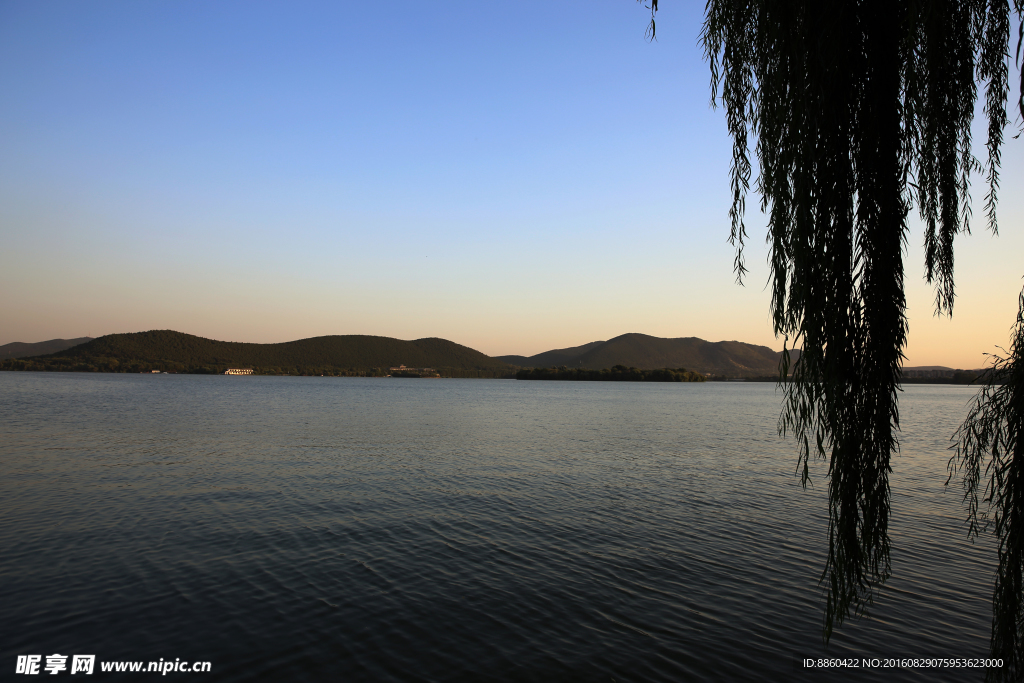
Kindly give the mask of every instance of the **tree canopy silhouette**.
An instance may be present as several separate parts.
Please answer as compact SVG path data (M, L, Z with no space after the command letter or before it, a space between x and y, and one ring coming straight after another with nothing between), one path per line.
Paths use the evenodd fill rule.
M999 561L993 596L993 614L991 648L993 657L1004 660L1005 678L1018 681L1024 673L1024 651L1022 633L1024 626L1024 291L1019 297L1019 310L1009 351L1005 357L996 355L988 372L988 380L974 400L969 415L955 435L956 455L950 460L950 479L958 468L962 470L965 495L969 505L970 534L977 535L989 520L993 522L998 540ZM985 509L979 505L979 490L984 487Z
M900 374L907 331L903 254L909 213L915 203L925 224L926 277L936 288L936 312L952 314L954 299L954 236L970 231L970 174L980 172L987 182L985 212L988 227L995 232L1001 146L1007 122L1011 13L1022 14L1022 0L838 0L826 3L803 0L708 0L701 40L711 69L712 105L722 104L732 141L730 239L737 247L735 270L740 282L744 276L745 204L752 174L751 142L759 169L755 187L768 218L774 330L803 351L799 362L790 366L784 354L782 374L793 372L778 428L799 438L803 483L808 481L808 460L817 456L829 460L829 552L822 580L827 590L824 629L826 641L846 617L862 612L891 571L889 529L891 455L898 450ZM981 88L988 128L985 161L978 161L972 152L971 128ZM651 0L650 38L655 38L657 0ZM1024 115L1024 98L1016 104Z

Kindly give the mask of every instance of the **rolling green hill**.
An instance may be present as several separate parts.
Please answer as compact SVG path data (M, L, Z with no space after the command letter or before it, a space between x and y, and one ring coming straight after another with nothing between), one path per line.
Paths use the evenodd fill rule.
M129 372L159 370L175 372L222 372L229 367L247 367L264 374L328 374L381 375L391 366L431 367L448 376L514 376L514 368L470 348L440 338L429 338L407 341L384 337L356 335L318 337L276 344L259 344L217 341L168 330L108 335L60 352L28 359L8 360L0 364L5 369L71 370Z
M549 351L529 357L515 356L503 356L497 358L522 367L543 367L562 366L601 369L621 365L646 370L671 367L683 367L697 372L729 377L777 376L781 352L765 347L734 341L710 342L697 338L661 338L642 334L628 333L607 341L590 343L577 347Z

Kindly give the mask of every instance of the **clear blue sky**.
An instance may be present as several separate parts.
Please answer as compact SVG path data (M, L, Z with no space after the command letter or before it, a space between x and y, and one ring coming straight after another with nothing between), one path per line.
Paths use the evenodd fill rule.
M703 3L663 2L657 43L644 41L648 12L633 1L517 2L500 3L156 2L0 2L0 343L167 328L224 340L274 342L324 334L377 334L408 339L437 335L494 354L529 354L632 332L746 341L781 348L768 319L763 217L753 208L748 286L734 286L727 232L729 142L721 110L709 108L708 70L698 45ZM907 254L911 329L909 365L980 366L983 352L1006 343L1024 273L1024 202L1015 195L1024 177L1024 139L1007 141L1000 238L981 229L958 242L958 305L953 321L932 318L932 291L921 280L920 230L914 226Z

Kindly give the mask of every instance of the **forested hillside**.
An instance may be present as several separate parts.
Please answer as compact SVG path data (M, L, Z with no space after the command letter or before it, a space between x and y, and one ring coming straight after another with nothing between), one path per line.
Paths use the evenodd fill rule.
M0 365L2 369L103 371L110 372L144 372L154 370L197 373L219 373L230 367L253 368L257 374L384 375L391 366L434 367L444 376L475 377L512 377L514 369L473 349L440 338L428 338L410 341L374 336L354 335L318 337L276 344L260 344L217 341L168 330L146 332L108 335L64 351L38 357L3 361Z
M646 370L681 367L697 372L725 377L777 376L780 353L769 348L735 341L710 342L697 338L662 338L631 332L603 342L593 342L577 347L549 351L530 357L503 356L498 359L523 367L544 367L561 366L596 369L610 368L619 365Z

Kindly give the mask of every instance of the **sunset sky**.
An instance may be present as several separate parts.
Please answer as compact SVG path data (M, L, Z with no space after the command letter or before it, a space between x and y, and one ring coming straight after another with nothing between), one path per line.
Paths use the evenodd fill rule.
M743 341L781 348L769 321L764 217L750 197L747 286L735 286L728 232L730 145L722 111L709 107L709 73L699 45L703 3L663 2L656 43L643 39L649 13L633 0L519 1L495 3L134 2L44 3L15 1L0 3L0 344L166 328L231 341L276 342L327 334L373 334L409 339L437 336L492 354L529 354L635 332L661 336ZM1006 344L1024 279L1024 142L1010 131L1004 148L999 237L983 228L983 181L975 179L975 231L957 240L957 302L953 319L933 317L933 291L923 280L922 230L915 214L906 252L910 329L907 365L982 366L984 353Z

